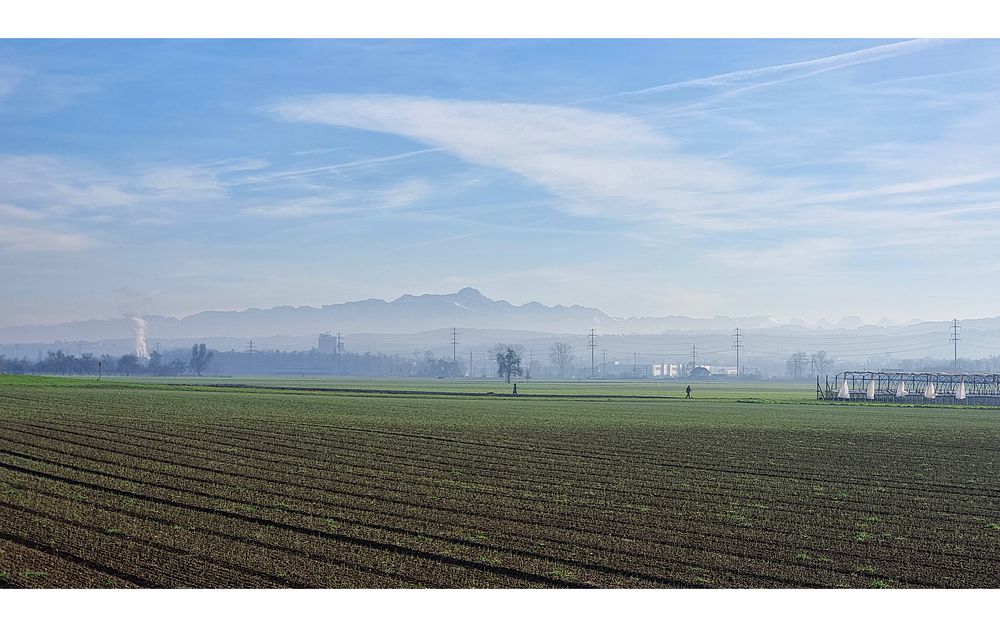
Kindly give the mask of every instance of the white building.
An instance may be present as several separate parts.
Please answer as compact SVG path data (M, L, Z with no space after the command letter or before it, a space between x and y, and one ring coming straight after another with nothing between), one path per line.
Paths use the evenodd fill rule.
M651 369L652 377L657 378L675 378L683 375L684 369L682 365L678 364L665 364L652 364Z
M719 375L720 376L737 376L738 372L735 366L730 367L726 366L705 366L713 376Z
M318 344L317 348L318 352L323 353L334 354L338 352L337 348L337 338L333 334L327 333L323 333L318 336Z

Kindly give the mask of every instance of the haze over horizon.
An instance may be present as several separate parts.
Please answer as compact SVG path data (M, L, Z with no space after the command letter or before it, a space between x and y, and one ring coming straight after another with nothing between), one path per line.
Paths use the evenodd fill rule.
M57 326L70 323L103 320L134 320L138 317L151 316L182 320L204 314L217 313L243 313L292 309L320 309L333 306L357 304L367 301L374 301L390 304L401 302L408 298L441 297L461 295L468 293L474 294L475 298L498 303L507 303L517 308L533 305L540 305L545 308L580 308L597 311L603 314L607 312L582 302L564 303L534 300L522 302L493 298L470 285L451 293L440 294L427 292L406 293L390 298L367 298L334 302L325 302L317 305L309 304L286 303L267 307L249 307L229 309L207 309L176 314L165 314L155 311L130 310L125 313L102 318L84 316L40 324L36 323L25 325L6 325L0 329L30 326ZM688 318L693 321L701 321L717 319L743 320L748 319L767 319L776 325L823 326L833 327L856 328L867 325L874 326L898 326L931 321L914 318L907 320L895 320L884 316L877 320L866 320L859 316L847 315L832 319L824 317L812 320L795 317L780 318L763 313L752 313L744 315L717 314L713 316L685 316L665 311L649 315L609 316L616 320L631 320L647 318Z
M276 307L201 311L179 317L141 311L100 319L77 319L49 325L22 325L0 326L0 342L101 340L118 338L124 328L134 329L140 326L146 336L149 323L159 337L310 337L322 332L343 331L350 333L399 334L423 333L455 327L470 330L556 333L583 336L591 327L600 335L622 335L676 333L704 331L731 333L736 326L744 331L783 328L797 334L807 330L860 331L876 329L903 332L928 325L951 324L950 320L894 320L883 317L875 322L851 315L836 319L805 320L800 318L780 319L768 315L692 317L665 313L655 316L612 316L598 308L582 303L563 303L532 301L522 303L492 298L475 288L467 286L453 293L403 294L391 299L366 299L326 303L320 306L284 304ZM960 320L975 325L970 329L994 332L1000 328L1000 316Z
M327 302L317 305L305 305L289 303L267 307L251 307L235 309L212 309L172 315L154 311L133 311L104 318L74 318L54 322L40 326L56 326L69 323L93 320L135 320L137 316L153 316L181 320L212 313L243 313L292 309L320 309L333 306L357 304L367 301L375 301L388 304L398 303L410 298L433 298L473 294L474 298L493 303L508 303L516 308L539 304L545 308L580 308L597 311L603 314L607 312L582 302L560 303L536 299L522 302L511 302L504 299L494 298L471 286L467 286L455 292L442 294L425 292L399 294L392 298L369 298L336 302ZM689 318L693 320L733 319L768 319L777 325L824 326L843 326L847 328L857 328L865 325L882 326L896 326L927 321L921 319L895 320L883 317L878 320L866 320L859 316L847 315L834 319L822 317L813 321L795 317L783 319L763 313L740 315L719 314L701 317L680 315L665 311L650 315L610 316L618 321L647 318ZM34 325L6 325L2 328ZM455 305L464 308L460 303Z
M613 316L767 316L808 321L858 316L866 322L995 317L1000 313L1000 298L981 284L997 266L1000 198L1000 42L993 40L827 40L229 40L3 40L0 50L0 327L114 318L137 312L179 316L210 310L306 306L475 288L497 300L591 306Z

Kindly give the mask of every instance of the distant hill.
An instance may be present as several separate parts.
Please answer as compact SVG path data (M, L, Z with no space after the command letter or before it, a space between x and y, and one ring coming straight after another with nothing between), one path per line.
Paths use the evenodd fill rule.
M487 329L511 329L547 333L584 333L592 327L600 333L657 333L669 330L722 330L740 326L751 328L777 326L777 322L765 316L742 318L721 317L702 319L674 316L619 319L609 316L598 309L579 306L547 306L534 301L520 306L489 298L474 288L465 288L455 293L444 294L405 295L390 301L371 299L313 307L282 306L269 309L253 308L241 311L207 311L181 318L143 314L148 326L148 336L163 339L213 337L305 336L327 331L347 333L414 333L453 326ZM132 336L133 323L127 318L79 321L47 326L37 325L0 328L0 342L94 341Z
M147 338L172 344L202 338L233 338L227 344L246 341L238 338L268 338L271 346L313 346L317 334L328 331L354 335L365 346L403 348L418 338L404 336L457 327L466 330L463 342L468 347L469 329L492 330L482 338L527 339L531 334L584 335L593 327L600 336L700 334L729 335L736 326L746 331L758 331L757 347L780 352L795 350L812 345L828 345L831 350L845 349L851 338L863 342L852 346L852 352L879 351L882 345L897 347L886 339L868 345L864 340L889 333L921 351L924 344L935 344L940 333L947 339L947 322L910 322L903 326L884 318L879 325L865 325L859 317L845 317L835 324L824 321L810 326L799 320L783 325L769 316L695 318L680 316L614 318L598 309L580 306L546 305L533 301L521 306L490 298L470 287L449 294L404 295L391 301L371 299L314 307L283 306L267 309L253 308L241 311L207 311L180 318L143 314L148 327ZM0 344L31 343L125 341L133 336L133 322L128 317L108 320L86 320L46 326L20 326L0 329ZM983 347L994 346L1000 339L1000 317L964 321L963 338ZM775 329L776 336L767 337L766 329Z

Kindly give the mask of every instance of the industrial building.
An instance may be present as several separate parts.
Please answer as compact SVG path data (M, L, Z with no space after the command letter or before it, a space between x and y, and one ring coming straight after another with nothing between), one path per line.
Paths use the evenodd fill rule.
M330 333L323 333L318 335L318 342L317 351L321 353L334 354L339 353L339 345L337 336Z

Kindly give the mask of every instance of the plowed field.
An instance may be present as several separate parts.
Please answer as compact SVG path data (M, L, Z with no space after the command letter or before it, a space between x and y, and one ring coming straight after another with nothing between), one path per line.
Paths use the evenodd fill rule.
M0 377L0 587L757 587L998 587L1000 581L1000 410L847 406L808 402L740 402L737 392L689 401L659 394L588 395L584 386L565 396L515 397L414 394L201 387Z

